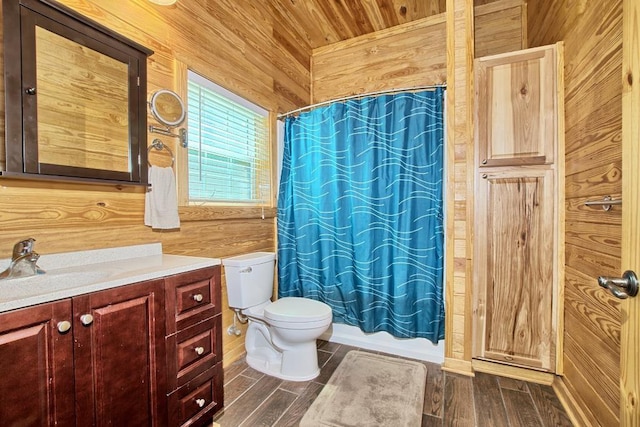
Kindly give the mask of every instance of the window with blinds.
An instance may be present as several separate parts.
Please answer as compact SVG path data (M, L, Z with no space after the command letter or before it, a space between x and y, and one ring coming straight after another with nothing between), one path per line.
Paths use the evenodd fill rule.
M193 72L188 73L188 158L189 202L237 203L244 204L267 204L270 198L270 163L268 117L267 111L234 94Z

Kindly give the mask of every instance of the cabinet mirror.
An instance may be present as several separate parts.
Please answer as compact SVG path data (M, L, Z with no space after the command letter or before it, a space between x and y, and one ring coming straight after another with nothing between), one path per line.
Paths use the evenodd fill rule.
M51 0L3 0L5 77L6 165L3 175L35 178L107 181L135 184L146 184L146 58L153 52L80 15L76 12Z

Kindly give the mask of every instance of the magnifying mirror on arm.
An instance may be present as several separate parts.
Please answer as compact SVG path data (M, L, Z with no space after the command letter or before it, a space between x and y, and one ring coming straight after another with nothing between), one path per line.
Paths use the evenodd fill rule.
M167 89L160 89L152 94L149 104L151 112L154 118L167 128L157 127L153 125L149 126L149 131L165 135L179 138L182 146L187 148L187 140L186 129L180 128L177 135L172 133L172 129L180 125L185 119L186 113L183 101L175 92Z

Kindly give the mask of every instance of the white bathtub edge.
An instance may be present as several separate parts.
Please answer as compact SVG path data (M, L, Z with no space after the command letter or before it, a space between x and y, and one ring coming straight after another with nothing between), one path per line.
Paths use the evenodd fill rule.
M349 325L333 323L331 327L319 338L327 341L395 355L419 360L439 364L444 363L444 341L440 341L437 346L425 338L405 339L396 338L385 332L371 333L364 333L359 328Z

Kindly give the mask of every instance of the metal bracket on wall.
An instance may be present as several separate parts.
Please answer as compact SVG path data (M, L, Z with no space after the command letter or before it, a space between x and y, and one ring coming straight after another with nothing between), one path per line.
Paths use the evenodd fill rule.
M619 205L623 204L621 199L615 200L612 199L612 197L607 195L607 196L602 197L604 198L600 201L589 201L585 202L585 206L602 206L603 210L608 211L611 209L612 205Z
M149 132L154 133L158 133L165 136L171 136L169 137L179 138L180 144L183 148L188 148L188 143L187 132L185 128L180 128L177 135L171 132L169 128L163 128L151 125L149 127Z

